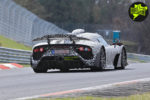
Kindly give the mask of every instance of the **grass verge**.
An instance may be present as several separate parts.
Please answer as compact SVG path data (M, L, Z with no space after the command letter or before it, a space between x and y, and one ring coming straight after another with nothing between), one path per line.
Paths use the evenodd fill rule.
M24 45L15 41L0 35L0 47L3 47L15 49L29 50L33 49L31 47L27 46Z
M57 99L51 98L47 98L33 99L31 100L150 100L150 93L147 93L143 94L139 94L126 97L114 97L108 98L94 97L84 97L70 98L55 98Z
M129 60L141 63L146 63L146 61L141 60L137 59L133 59L129 58L127 59Z

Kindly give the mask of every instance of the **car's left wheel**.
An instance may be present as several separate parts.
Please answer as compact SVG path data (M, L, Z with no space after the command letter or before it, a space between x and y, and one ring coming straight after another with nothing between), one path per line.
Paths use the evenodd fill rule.
M44 68L41 69L33 68L33 71L36 73L45 73L49 70L48 69Z

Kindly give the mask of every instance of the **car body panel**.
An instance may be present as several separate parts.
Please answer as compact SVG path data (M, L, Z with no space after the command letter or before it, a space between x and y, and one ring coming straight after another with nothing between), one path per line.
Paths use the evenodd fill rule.
M65 45L67 46L68 45L71 50L72 53L69 54L69 56L75 56L79 57L79 59L86 65L84 66L90 67L97 66L96 63L97 57L101 51L100 51L102 47L105 49L106 57L106 69L110 69L115 68L114 64L114 60L116 56L116 55L120 55L119 56L118 60L117 65L116 67L120 67L121 65L121 54L122 50L124 47L124 45L118 46L120 45L111 45L107 44L105 40L104 40L102 36L96 33L81 33L76 35L77 37L81 37L89 39L90 40L79 40L75 41L75 45L79 45L88 46L92 49L93 58L91 59L85 59L73 49L71 49L75 47L72 46L72 42L68 40L58 39L50 41L50 45ZM41 58L41 59L37 60L34 60L32 56L31 55L31 59L32 67L35 68L37 67L41 60L42 58L46 57L50 56L48 57L55 56L49 53L51 52L49 50L43 54ZM40 43L39 43L33 46L33 50L37 47L46 45L48 46L49 44L46 42L42 42ZM65 56L67 55L63 55L63 59ZM99 39L101 40L98 40Z

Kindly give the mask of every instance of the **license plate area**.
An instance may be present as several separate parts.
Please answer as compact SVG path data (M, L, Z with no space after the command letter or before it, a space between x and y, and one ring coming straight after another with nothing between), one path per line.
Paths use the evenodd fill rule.
M70 50L51 50L51 54L55 55L59 55L68 54L70 53Z

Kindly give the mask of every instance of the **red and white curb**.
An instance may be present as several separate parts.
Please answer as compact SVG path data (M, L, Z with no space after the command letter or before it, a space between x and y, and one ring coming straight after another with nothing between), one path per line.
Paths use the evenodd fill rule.
M0 70L12 69L17 68L23 68L23 66L19 64L13 63L8 63L6 64L0 64Z
M144 79L130 80L131 81L118 82L110 84L103 85L91 87L76 89L70 90L57 92L44 94L40 95L38 95L27 97L12 99L15 100L25 100L30 99L41 98L44 97L42 98L52 96L57 96L71 93L75 93L88 91L98 89L103 89L115 86L125 85L126 83L126 85L135 83L144 82L149 82L150 80L150 78L144 78Z

